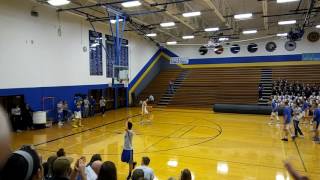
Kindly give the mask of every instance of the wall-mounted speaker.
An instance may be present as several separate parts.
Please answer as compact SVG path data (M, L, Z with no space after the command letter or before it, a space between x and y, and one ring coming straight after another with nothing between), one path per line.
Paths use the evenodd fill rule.
M311 42L317 42L320 38L320 36L318 32L310 32L307 37L307 39Z
M287 41L285 44L285 49L288 51L294 51L296 48L296 42L294 41Z
M208 50L209 49L205 46L201 46L198 51L199 51L200 55L203 55L207 54Z

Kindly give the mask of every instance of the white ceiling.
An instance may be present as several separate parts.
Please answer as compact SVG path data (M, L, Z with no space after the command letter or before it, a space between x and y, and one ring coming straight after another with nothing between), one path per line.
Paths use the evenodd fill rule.
M261 37L278 33L287 32L296 25L279 26L277 23L282 20L297 20L299 25L303 25L306 9L308 9L310 0L302 0L298 12L301 14L294 14L300 2L294 2L279 4L274 0L262 1L264 0L193 0L188 2L168 4L165 11L156 13L136 16L131 16L133 22L147 26L151 30L143 29L143 32L155 32L159 35L153 38L158 42L163 42L176 40L180 43L203 43L207 42L209 37L221 33L225 35L233 35L230 37L243 39ZM165 6L151 6L151 4L156 3L176 2L182 0L139 0L143 3L140 7L126 8L122 8L120 4L114 4L114 6L121 7L123 11L129 14L147 11L157 11L165 8ZM102 3L118 2L121 0L101 0L97 2L96 0L70 0L73 2L68 5L61 7L62 9ZM106 17L105 9L102 7L80 9L80 10L96 17ZM233 20L233 15L243 13L253 13L253 17L247 20L237 21ZM320 24L320 17L318 12L312 14L310 20L312 27L307 28L314 28L314 24ZM172 28L160 28L159 23L168 21L172 21L176 22L176 26ZM201 11L201 16L184 18L182 13L192 11ZM254 35L242 35L241 31L247 29L257 29L258 33ZM204 32L204 29L209 27L218 27L222 30L214 33ZM195 35L195 38L190 40L182 40L182 35L191 35ZM320 1L316 0L316 3L314 11L318 10L320 13ZM126 30L134 30L131 24L127 23ZM263 17L263 15L271 16L273 17ZM80 12L71 11L75 13ZM287 15L280 15L282 14L289 14Z

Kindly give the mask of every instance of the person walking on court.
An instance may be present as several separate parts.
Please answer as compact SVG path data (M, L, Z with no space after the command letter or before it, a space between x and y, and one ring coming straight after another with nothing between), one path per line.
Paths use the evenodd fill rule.
M64 108L63 101L59 101L57 104L57 113L58 125L61 126L63 125L64 113Z
M132 122L128 121L127 120L126 125L124 137L124 142L123 149L121 157L121 161L129 164L129 173L127 179L128 180L131 178L132 170L133 170L135 165L136 165L136 162L133 161L133 146L132 144L134 132L132 130L133 125Z
M275 95L273 99L271 98L272 103L271 101L272 112L271 113L269 125L272 125L275 119L276 119L277 122L279 122L278 110L279 104L277 101L276 97Z
M89 112L90 108L89 110L90 106L90 100L89 102L88 97L86 97L83 101L84 108L84 112L83 115L84 113L84 118L90 117L89 116Z
M100 111L102 115L103 116L104 116L106 109L106 101L104 97L102 96L99 102L100 107Z
M314 129L314 134L315 134L313 138L313 141L317 141L318 143L320 141L318 127L319 129L320 117L320 104L315 104L315 108L313 113Z
M13 129L17 132L22 132L22 123L21 110L19 105L15 106L17 107L11 109L12 119L12 123Z
M285 101L285 106L283 112L283 129L284 135L282 139L280 140L284 141L288 141L288 136L290 132L289 129L290 129L291 115L292 111L289 105L288 106L288 101Z
M293 106L293 115L294 131L295 133L293 137L294 138L298 137L298 133L299 134L303 137L303 134L299 126L299 123L302 116L302 110L297 102L295 102Z
M90 96L89 103L90 101L90 117L94 116L95 114L95 110L96 100L92 97L94 96Z

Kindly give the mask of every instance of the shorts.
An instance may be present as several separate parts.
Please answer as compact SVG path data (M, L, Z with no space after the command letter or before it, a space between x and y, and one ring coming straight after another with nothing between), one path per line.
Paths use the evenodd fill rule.
M290 118L289 120L285 120L284 124L287 125L289 125L291 121Z
M316 125L315 129L318 130L319 125L320 121L316 120L313 121L317 124Z
M133 163L133 150L124 150L122 151L121 160L122 162L131 163Z

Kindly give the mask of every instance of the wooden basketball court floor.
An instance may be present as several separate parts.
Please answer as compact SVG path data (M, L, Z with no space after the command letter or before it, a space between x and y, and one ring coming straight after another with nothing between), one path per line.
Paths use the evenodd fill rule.
M275 125L271 126L267 124L270 117L259 115L247 115L214 113L208 110L166 109L154 109L151 124L140 124L140 108L130 108L106 112L106 117L98 116L83 121L84 127L75 129L68 124L62 127L55 126L47 129L25 132L13 135L13 148L17 148L23 144L34 144L44 159L56 152L58 148L63 147L69 156L76 158L85 155L88 162L92 154L100 153L104 161L110 160L116 163L119 179L126 179L128 166L119 159L122 151L124 126L125 120L129 117L134 122L133 129L136 134L133 141L134 147L134 158L139 164L142 156L149 156L151 160L150 166L154 169L157 179L165 180L172 176L178 178L182 169L189 168L192 172L194 179L202 180L211 179L267 179L286 180L291 179L283 167L283 160L288 159L300 173L309 175L312 179L320 179L320 145L311 141L310 127L302 126L305 133L305 138L299 138L295 141L284 142L280 141L280 127Z

